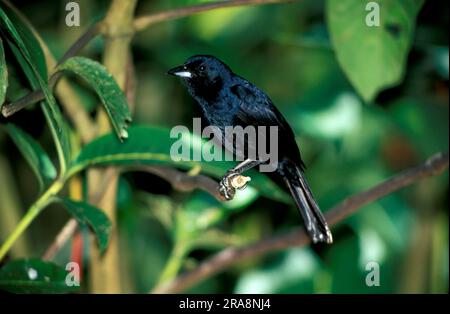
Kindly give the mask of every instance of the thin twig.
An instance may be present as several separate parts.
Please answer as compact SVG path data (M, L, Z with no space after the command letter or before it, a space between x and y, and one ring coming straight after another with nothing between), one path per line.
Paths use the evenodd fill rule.
M77 221L73 218L72 218L68 220L68 221L61 230L56 237L54 241L48 248L45 252L42 257L43 260L51 260L56 254L65 244L72 236L76 230L78 225Z
M287 234L274 236L246 246L237 248L229 248L222 251L200 264L196 269L181 275L173 281L157 287L151 292L156 293L176 293L181 292L207 278L247 258L259 256L272 252L308 244L310 240L302 227L294 230ZM449 157L448 153L440 153L431 157L424 163L418 166L408 169L369 189L347 198L326 213L327 221L333 226L355 212L361 207L422 179L428 177L435 176L441 173L448 168L449 161Z
M135 67L133 57L131 53L130 53L128 57L126 73L125 94L131 115L133 115L135 110L136 98L137 81Z
M180 18L203 12L222 8L226 8L242 6L270 4L288 2L293 2L296 0L229 0L227 1L217 1L208 3L204 3L196 5L169 10L153 14L142 16L135 19L134 23L134 27L135 31L140 31L145 29L154 24L161 22Z
M163 166L134 166L132 167L127 167L126 170L132 170L148 172L158 176L164 179L170 183L173 188L179 191L186 192L190 192L196 189L199 189L208 193L213 196L219 201L223 201L225 200L219 192L219 186L218 182L211 178L205 175L197 174L199 175L192 175L188 173L183 172L176 169Z
M58 62L56 66L60 65L61 64L68 59L76 55L92 40L98 35L101 34L104 28L104 25L102 21L99 21L90 26L71 46L61 58Z

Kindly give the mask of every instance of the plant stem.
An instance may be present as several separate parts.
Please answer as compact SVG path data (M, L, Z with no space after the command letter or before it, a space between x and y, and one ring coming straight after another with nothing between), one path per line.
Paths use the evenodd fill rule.
M117 225L116 214L116 201L118 178L118 173L116 169L112 168L98 170L90 170L88 174L89 196L91 203L97 194L103 197L94 204L102 208L112 223L112 229L110 243L107 251L102 255L94 245L91 250L90 277L91 287L92 293L118 293L122 292L120 272L120 256ZM133 34L133 26L134 12L137 0L113 0L103 22L103 32L105 40L103 63L109 72L114 78L123 91L126 84L127 63L130 57L130 44ZM98 135L106 133L110 131L110 124L108 116L104 110L100 110L96 117ZM110 180L103 185L102 182L104 177L110 177Z
M2 219L0 219L0 238L5 239L14 229L18 224L22 215L21 208L21 204L17 188L17 183L12 172L11 164L1 152L0 155L0 207L2 215ZM15 246L13 246L10 252L11 257L23 256L28 254L30 246L27 237L22 237L17 241Z
M177 241L167 262L166 263L157 283L157 287L174 279L177 275L181 267L185 257L188 251L188 247L184 241Z
M24 217L23 217L19 223L0 248L0 262L6 254L10 249L15 242L23 233L31 223L38 215L51 201L52 197L56 195L60 191L64 185L65 179L58 179L48 188L28 210Z

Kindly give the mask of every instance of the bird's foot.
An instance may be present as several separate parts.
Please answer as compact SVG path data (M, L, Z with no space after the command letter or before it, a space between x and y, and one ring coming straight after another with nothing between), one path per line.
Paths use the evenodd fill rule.
M333 238L330 230L329 229L327 224L325 224L325 231L321 231L315 227L309 228L308 227L308 232L310 233L312 241L315 244L320 242L324 242L328 244L332 244L333 242Z
M250 182L250 177L243 176L236 172L232 171L228 171L221 180L219 184L219 191L222 196L227 200L231 200L233 199L237 189L242 190L246 188L248 180Z
M234 172L229 171L224 175L219 184L219 191L222 196L227 200L231 200L233 199L236 192L236 188L232 186L232 181L233 177L237 176L238 174Z

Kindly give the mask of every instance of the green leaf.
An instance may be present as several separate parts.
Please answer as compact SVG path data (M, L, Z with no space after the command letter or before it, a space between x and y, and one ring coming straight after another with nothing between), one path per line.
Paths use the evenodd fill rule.
M32 87L35 90L40 88L43 92L46 100L41 102L41 107L48 123L55 143L60 163L61 172L64 173L67 165L70 159L70 148L69 137L59 108L54 97L50 91L47 84L48 76L44 54L29 24L13 7L1 1L0 12L0 28L2 32L6 34L7 41L12 51L20 64Z
M39 144L28 134L12 124L7 124L5 127L9 135L19 150L34 172L38 179L41 189L48 186L56 177L57 173L55 167L46 153Z
M73 174L89 167L94 166L121 165L127 166L138 165L168 165L183 169L191 169L195 167L199 168L205 174L218 178L222 177L227 170L235 166L236 162L224 161L197 161L192 159L175 161L171 157L170 153L172 146L179 138L171 138L169 129L139 126L129 128L130 138L122 144L111 134L106 135L95 140L85 146L73 162L69 170L69 174ZM259 192L267 197L285 202L289 199L284 191L282 190L266 176L256 171L252 170L247 173L252 178L248 186L256 188ZM194 151L201 151L201 142L199 137L186 132L182 136L183 142L194 144L190 146L189 156L194 156Z
M102 102L119 139L127 138L127 131L128 125L131 121L131 116L125 95L124 94L114 79L104 66L93 60L82 57L72 57L57 67L57 71L67 71L72 72L80 76L88 82L91 87L95 90Z
M60 198L59 200L65 205L68 211L79 223L83 224L87 224L93 231L96 235L101 253L104 252L108 245L112 226L111 222L104 212L96 207L84 202L80 201L76 201L66 198Z
M348 0L327 0L326 12L328 27L333 45L339 62L344 71L355 88L367 102L371 101L382 89L393 86L401 82L404 76L407 57L412 43L414 26L416 17L424 1L420 0L397 1L387 0L374 1ZM368 26L366 19L373 21L371 17L376 15L377 5L379 9L379 26ZM366 7L369 2L374 2L375 8Z
M1 111L3 104L5 100L6 92L8 84L8 74L7 67L6 65L4 52L2 39L0 37L0 111Z
M37 39L30 28L29 24L9 3L2 1L0 4L0 25L4 33L5 31L5 39L19 48L26 58L30 59L33 62L32 67L39 73L41 77L47 80L48 74L44 54Z
M4 290L16 293L55 293L70 292L78 290L80 287L72 286L68 286L66 283L67 271L55 264L50 262L45 262L38 259L22 259L18 260L13 260L0 269L0 290Z

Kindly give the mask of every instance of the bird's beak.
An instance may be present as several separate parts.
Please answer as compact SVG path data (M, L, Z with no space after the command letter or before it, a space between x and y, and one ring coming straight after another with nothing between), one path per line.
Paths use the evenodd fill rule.
M178 66L176 67L171 69L167 72L168 74L184 78L190 78L192 77L192 73L189 71L183 66Z

